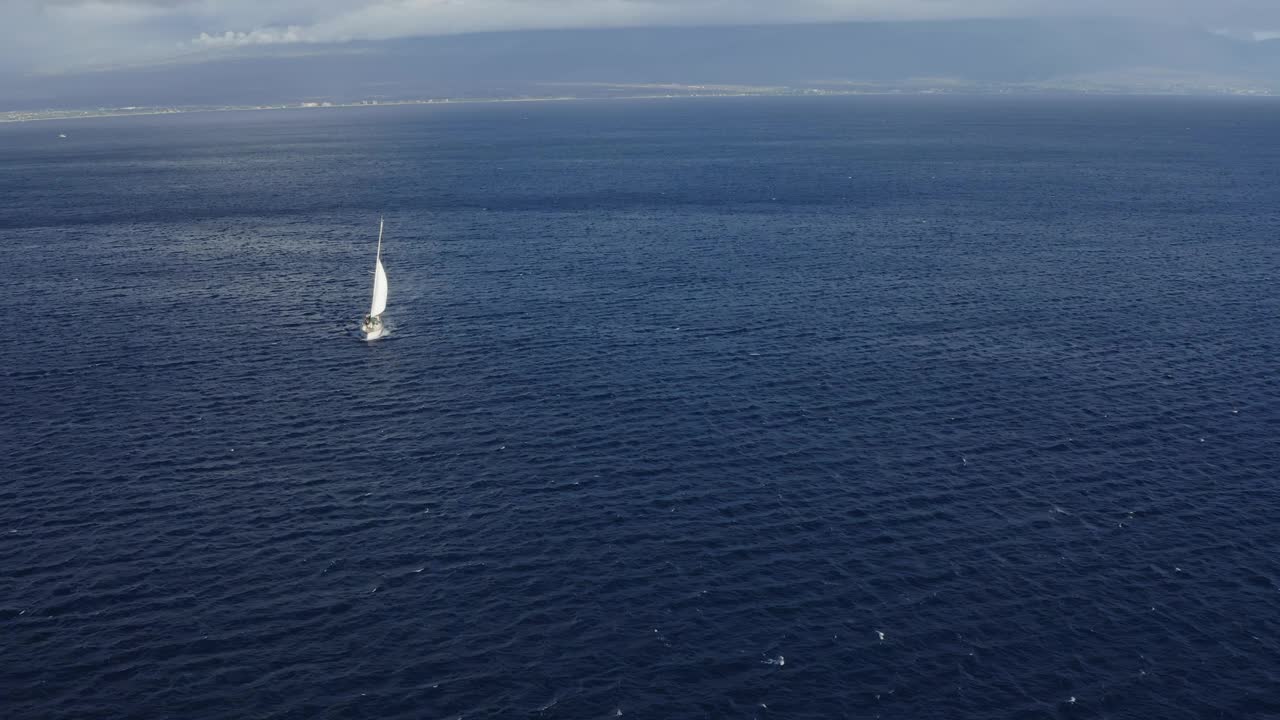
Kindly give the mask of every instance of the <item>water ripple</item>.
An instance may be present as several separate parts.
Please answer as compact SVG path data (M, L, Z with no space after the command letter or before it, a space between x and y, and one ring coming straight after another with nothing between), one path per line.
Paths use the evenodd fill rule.
M9 661L0 672L0 708L7 717L897 717L1260 717L1280 713L1272 689L1280 678L1277 454L1275 157L1272 106L1112 99L1085 122L1058 101L879 99L822 102L741 101L522 107L435 108L272 121L256 114L83 121L74 153L44 137L51 125L0 127L1 302L20 318L41 317L40 333L10 333L0 346L0 629ZM382 343L356 341L372 223L387 212L392 334ZM988 142L956 137L955 127L990 129ZM1191 145L1178 132L1191 116L1204 133Z

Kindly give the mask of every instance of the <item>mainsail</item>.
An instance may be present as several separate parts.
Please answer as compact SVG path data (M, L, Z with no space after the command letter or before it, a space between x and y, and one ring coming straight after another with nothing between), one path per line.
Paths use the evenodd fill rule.
M383 224L380 218L378 248L375 263L374 280L370 316L376 317L385 312L388 292L388 283L386 274L380 258L380 252L383 230Z

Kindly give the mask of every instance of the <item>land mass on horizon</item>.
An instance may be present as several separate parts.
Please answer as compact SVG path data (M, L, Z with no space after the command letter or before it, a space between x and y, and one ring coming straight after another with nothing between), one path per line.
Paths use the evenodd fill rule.
M1049 92L1169 94L1280 94L1280 41L1253 41L1183 26L1111 20L1008 19L764 26L684 27L502 32L338 44L295 44L234 47L196 52L158 64L0 77L0 111L75 111L129 108L217 108L469 99L484 100L572 97L587 98L643 95L928 92L996 93Z
M1142 89L1121 85L1035 86L969 86L943 82L935 85L924 84L913 87L878 86L864 83L849 83L845 86L796 88L782 86L647 84L621 84L601 83L565 84L566 93L507 97L459 97L392 99L368 99L346 102L319 99L249 105L125 106L86 108L0 111L0 123L211 112L328 109L460 104L613 100L640 100L684 98L743 97L802 97L892 95L1122 95L1200 95L1270 97L1280 94L1268 88L1223 85L1216 87L1174 82Z

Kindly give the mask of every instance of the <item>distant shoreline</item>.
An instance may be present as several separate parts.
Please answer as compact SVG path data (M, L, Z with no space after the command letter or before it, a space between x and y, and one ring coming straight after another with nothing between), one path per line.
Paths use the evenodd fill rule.
M1173 97L1196 98L1248 98L1265 99L1278 97L1267 93L1251 92L1095 91L1042 88L1009 90L950 89L946 90L809 90L745 89L737 91L695 92L584 96L554 95L548 96L487 98L444 98L336 103L332 102L308 102L270 105L220 106L188 106L100 108L88 110L0 111L0 124L121 117L134 117L201 113L316 110L434 105L489 104L585 101L729 98L758 97L839 97L878 96L1026 97L1033 96L1076 97Z
M51 111L5 111L0 114L0 123L13 123L117 117L129 117L200 113L339 109L348 108L367 108L387 106L462 104L483 103L548 101L586 99L566 97L540 97L532 98L456 99L389 101L373 103L352 103L253 105L249 106L187 107L181 106L131 109L123 108L117 110L107 109ZM12 117L16 115L31 117Z
M481 98L439 99L340 103L298 104L208 107L185 107L179 106L159 108L76 110L54 111L0 111L0 123L16 123L115 117L132 117L199 113L345 109L356 108L394 107L426 105L492 104L501 103L624 100L686 98L769 96L769 93L716 93L697 95L638 95L587 97L577 96L559 96L504 98ZM852 95L873 93L846 93ZM16 115L29 117L12 117Z

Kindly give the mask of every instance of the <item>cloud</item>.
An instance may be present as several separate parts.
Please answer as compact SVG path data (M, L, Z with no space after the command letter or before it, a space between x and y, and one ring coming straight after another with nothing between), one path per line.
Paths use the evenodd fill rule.
M295 25L282 29L262 29L246 32L226 31L219 35L213 35L203 32L192 41L193 45L210 48L233 47L252 45L287 44L308 41L301 28Z
M721 24L740 22L776 22L833 19L828 3L796 1L789 5L757 0L688 0L681 2L673 0L383 0L339 11L310 24L203 33L194 41L202 46L216 46L306 42L337 42L503 30L634 26L638 25ZM862 13L867 16L884 16L879 11Z
M632 26L649 25L774 23L867 20L907 20L1078 15L1114 16L1233 26L1251 33L1265 17L1280 21L1280 12L1275 3L1250 0L939 0L366 0L349 3L327 3L313 22L203 32L192 41L196 46L215 47L284 43L322 43L501 30Z
M697 24L754 24L859 20L901 20L1084 15L1189 23L1236 33L1265 33L1280 27L1280 3L1275 0L0 0L0 71L83 64L142 61L194 51L257 45L340 42L501 30Z
M1280 23L1280 2L1249 0L360 0L347 3L321 2L322 10L309 22L227 28L200 34L193 43L207 47L259 44L363 40L501 30L695 24L724 24L882 20L907 20L1078 15L1114 16L1219 26L1251 32L1271 21Z

